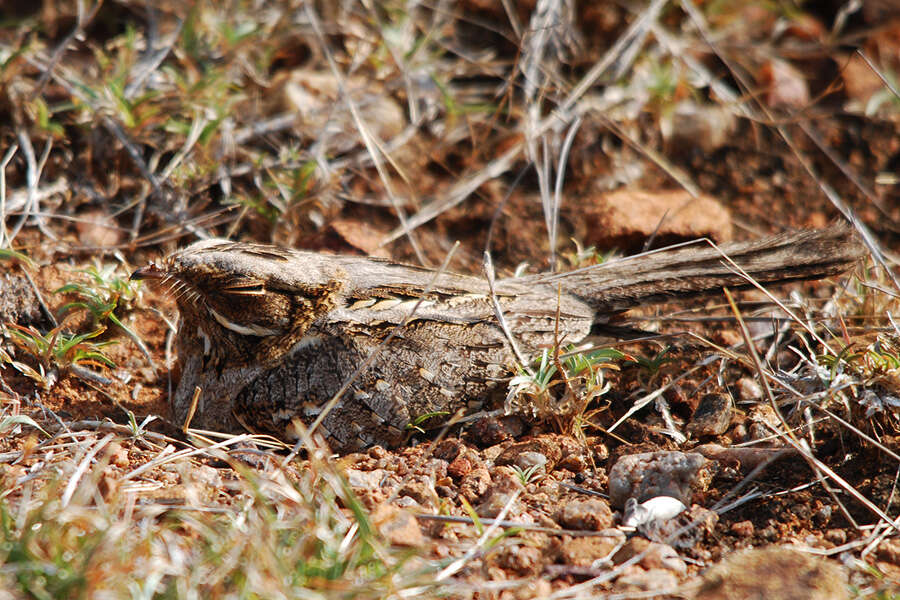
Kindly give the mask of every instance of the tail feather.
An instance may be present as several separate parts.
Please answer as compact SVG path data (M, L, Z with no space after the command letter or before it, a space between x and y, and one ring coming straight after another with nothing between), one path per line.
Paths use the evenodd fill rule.
M731 260L755 280L761 283L821 278L846 272L865 255L866 249L856 238L851 227L843 224L824 229L781 234L753 241L722 244L718 248L702 245L615 260L603 264L561 274L534 276L533 284L561 285L563 289L587 302L600 314L618 312L644 304L668 301L675 298L715 293L725 287L745 287L750 284L725 257Z

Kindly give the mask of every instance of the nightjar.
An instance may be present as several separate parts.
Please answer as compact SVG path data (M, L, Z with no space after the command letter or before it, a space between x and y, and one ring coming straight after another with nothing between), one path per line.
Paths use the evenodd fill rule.
M499 324L487 279L353 256L340 256L222 240L203 240L175 252L160 262L134 271L133 279L151 279L174 295L181 315L176 344L181 373L172 402L174 417L181 424L189 417L196 388L200 389L191 426L222 431L258 430L289 440L295 436L295 419L311 423L360 365L403 323L318 424L335 451L350 451L376 444L394 446L403 442L409 424L418 416L476 408L504 390L517 363L509 341ZM566 273L533 275L497 280L492 291L511 333L523 353L531 354L560 340L576 344L616 314L642 304L713 293L725 286L745 286L748 282L723 258L722 251L759 283L823 277L843 272L864 255L864 249L845 225L827 229L779 235L751 242L680 249L621 259Z

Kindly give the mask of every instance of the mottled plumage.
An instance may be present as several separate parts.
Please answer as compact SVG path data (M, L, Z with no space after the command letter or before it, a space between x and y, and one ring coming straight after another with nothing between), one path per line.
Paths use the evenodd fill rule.
M182 316L176 344L182 372L172 404L175 418L182 423L188 414L196 386L202 390L192 426L227 431L248 428L291 439L294 417L309 423L372 351L417 307L412 318L375 358L321 423L322 431L337 450L347 451L375 444L396 445L402 441L408 422L424 414L469 408L502 391L515 362L510 346L497 322L487 282L482 278L446 273L362 257L328 255L261 245L211 240L196 243L134 273L135 279L153 279L174 294ZM498 280L494 290L508 325L523 353L552 346L557 335L568 343L576 343L614 314L642 304L713 292L723 287L747 284L713 247L695 247L616 261L568 273L531 276ZM863 255L863 249L845 226L721 246L728 256L760 282L824 277L844 271Z

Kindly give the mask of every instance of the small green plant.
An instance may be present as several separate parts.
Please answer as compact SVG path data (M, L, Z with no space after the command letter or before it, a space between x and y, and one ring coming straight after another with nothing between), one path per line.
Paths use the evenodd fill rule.
M524 530L522 527L509 527L501 531L493 537L485 541L484 546L485 552L488 552L497 547L503 542L509 540L513 543L515 543L515 538L521 534Z
M53 292L57 294L74 294L79 300L67 303L58 310L61 318L74 309L84 309L90 312L98 324L108 320L117 326L127 330L114 312L118 309L130 310L139 297L140 281L133 281L116 273L116 268L113 264L104 267L92 266L79 271L88 275L90 280L88 284L84 284L75 282L64 285Z
M27 266L32 267L34 266L34 262L26 255L20 252L7 248L0 248L0 259L13 260L17 261Z
M104 267L92 266L79 271L89 276L89 284L75 282L66 284L55 290L55 294L72 294L79 299L62 306L59 310L60 318L64 318L74 310L81 309L88 311L92 316L95 324L102 326L108 321L123 331L138 347L149 360L150 352L137 334L124 324L116 314L116 310L129 311L140 299L140 282L118 274L115 265L109 265Z
M479 516L472 505L463 497L459 498L463 508L471 519L476 530L479 536L484 533L484 527Z
M425 429L421 425L430 418L437 417L446 416L450 414L448 411L435 411L418 416L411 422L406 425L406 429L412 431L416 431L421 433L425 433Z
M627 356L616 349L600 349L585 353L577 351L574 346L570 345L566 349L562 363L568 378L579 377L586 377L593 382L597 382L601 368L614 368L613 361L622 359ZM565 381L561 379L552 379L558 372L558 363L552 359L554 352L549 349L544 349L534 371L530 373L523 368L519 366L519 374L510 381L510 387L526 386L539 394L548 393L552 387Z
M132 433L132 437L135 439L141 438L147 430L147 426L152 422L158 418L156 415L148 415L139 423L137 422L137 418L133 411L125 409L128 417L128 426Z
M270 201L264 196L257 194L235 194L229 201L244 208L253 210L261 217L265 219L271 224L276 224L281 217L283 212L281 208Z
M866 364L873 373L881 374L900 369L900 352L895 344L891 341L879 338L866 350L865 357Z
M862 355L852 351L853 345L851 344L846 346L836 355L828 353L816 356L818 364L828 369L827 380L829 382L833 381L842 370L842 365L846 364L851 366L857 363Z
M673 101L680 82L680 77L674 66L671 62L659 62L652 59L649 71L648 77L646 82L647 90L650 94L652 102L660 106L669 106Z
M608 250L604 252L599 251L595 246L590 246L585 248L581 242L574 238L570 238L575 247L574 251L561 252L561 256L568 262L571 269L581 268L598 264L602 264L608 261L616 254L616 250Z
M8 364L46 389L55 385L57 371L64 371L73 367L104 366L112 368L116 364L103 354L103 348L115 343L114 340L97 342L91 341L105 331L104 327L82 334L74 334L63 331L63 324L43 334L31 325L27 327L12 323L7 323L4 328L6 336L17 347L37 360L37 369L14 359L4 351L0 352L0 364Z
M530 395L544 397L549 394L550 388L562 382L559 380L554 380L553 377L558 371L557 367L551 360L551 351L548 349L543 349L539 362L535 365L536 369L530 372L523 367L519 365L517 376L513 377L509 384L510 388L525 392Z
M12 514L5 503L0 503L0 557L7 571L14 574L15 584L22 590L27 590L27 597L40 599L81 597L86 589L85 568L96 548L104 540L105 532L84 528L75 542L72 530L65 521L56 521L48 516L58 507L58 503L43 503L35 509L28 511L23 522ZM58 494L62 494L62 484L54 481L53 488Z
M538 478L543 467L541 464L534 464L526 468L523 468L517 465L513 465L512 468L515 473L517 478L522 485L526 486L534 480Z
M52 111L43 98L37 97L30 103L30 108L33 110L36 123L41 130L58 139L63 139L65 135L65 131L62 124L52 119L54 115Z
M579 385L583 390L580 413L592 400L603 395L608 391L610 386L605 377L606 370L619 370L616 362L626 358L625 354L620 351L610 348L600 349L589 352L578 352L570 345L564 360L565 371L569 374L570 380L578 381Z
M507 399L507 409L514 412L529 412L537 418L554 417L562 429L567 429L560 417L571 417L582 413L590 402L606 393L609 388L604 375L606 369L618 369L616 362L627 356L615 349L600 349L587 352L579 351L570 344L561 355L557 349L544 349L539 360L531 371L519 367L519 374L510 381ZM557 385L565 385L565 391L561 394L550 393Z
M850 371L862 378L869 378L890 375L896 375L900 367L900 349L894 341L880 337L863 351L853 352L853 344L847 345L837 355L829 354L822 354L817 357L818 363L828 368L830 380L834 379L841 370L841 365L845 365Z
M600 367L610 368L612 362L628 358L628 356L620 351L610 348L603 348L588 352L580 352L570 345L567 349L567 353L564 360L564 365L571 376L583 376L588 372L598 371Z
M900 351L897 340L880 336L863 350L854 351L854 344L848 344L837 355L827 354L817 356L818 364L826 369L818 369L819 376L828 387L838 387L846 382L850 384L849 393L865 410L867 417L882 412L894 413L900 402Z
M673 362L674 358L667 356L673 346L667 346L655 355L649 357L639 356L633 356L626 361L625 366L636 366L644 372L647 378L647 385L656 378L665 364Z

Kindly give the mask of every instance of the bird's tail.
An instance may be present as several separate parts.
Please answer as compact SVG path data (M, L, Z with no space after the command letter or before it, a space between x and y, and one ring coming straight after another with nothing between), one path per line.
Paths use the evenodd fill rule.
M644 304L668 301L675 298L715 293L725 287L746 287L750 283L735 265L758 283L813 279L839 274L849 269L865 255L867 249L857 240L850 225L841 224L824 229L786 233L747 242L727 243L716 247L700 242L688 247L614 260L603 264L565 273L533 277L535 284L561 285L563 289L588 303L600 314L618 312Z

